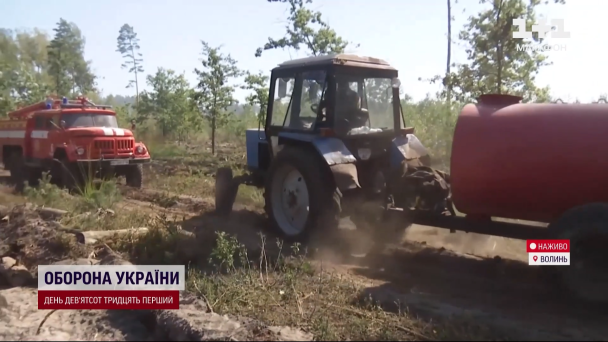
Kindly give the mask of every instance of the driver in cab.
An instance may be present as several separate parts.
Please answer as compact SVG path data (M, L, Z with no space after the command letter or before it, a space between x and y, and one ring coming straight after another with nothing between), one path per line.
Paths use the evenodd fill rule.
M367 114L360 107L360 98L357 92L352 90L349 85L349 82L344 80L340 80L337 82L336 103L335 107L336 109L336 115L338 127L342 128L347 132L354 128L364 126L367 121Z

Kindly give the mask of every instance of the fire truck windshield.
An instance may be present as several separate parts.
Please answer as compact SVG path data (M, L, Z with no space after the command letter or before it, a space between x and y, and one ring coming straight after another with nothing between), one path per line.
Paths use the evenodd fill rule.
M115 115L100 114L94 113L75 113L71 114L63 114L61 118L65 123L65 128L88 127L105 127L118 128L117 120Z

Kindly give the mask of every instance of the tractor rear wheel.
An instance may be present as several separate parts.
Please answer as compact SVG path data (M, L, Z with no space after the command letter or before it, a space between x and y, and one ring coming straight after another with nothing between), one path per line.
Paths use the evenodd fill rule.
M337 227L339 220L341 195L331 177L323 168L322 159L314 152L304 148L286 147L277 154L269 169L265 184L265 210L271 222L271 227L287 241L305 241L315 228L321 227L325 230Z

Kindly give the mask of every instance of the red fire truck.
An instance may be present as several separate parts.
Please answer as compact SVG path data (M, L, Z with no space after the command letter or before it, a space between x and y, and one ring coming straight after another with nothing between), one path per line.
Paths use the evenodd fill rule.
M127 185L141 189L143 173L142 164L150 162L150 156L146 147L142 142L136 142L132 131L118 127L116 115L111 106L98 105L83 97L79 97L75 100L49 98L45 101L40 102L9 113L8 118L0 119L0 157L6 170L10 170L11 177L19 190L26 182L33 183L37 182L44 171L50 172L51 178L54 182L70 189L80 186L90 177L125 176Z

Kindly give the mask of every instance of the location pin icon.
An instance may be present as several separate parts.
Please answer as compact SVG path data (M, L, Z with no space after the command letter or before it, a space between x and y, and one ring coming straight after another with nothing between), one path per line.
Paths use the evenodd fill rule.
M537 256L533 256L534 263L535 262L536 262L538 258Z

